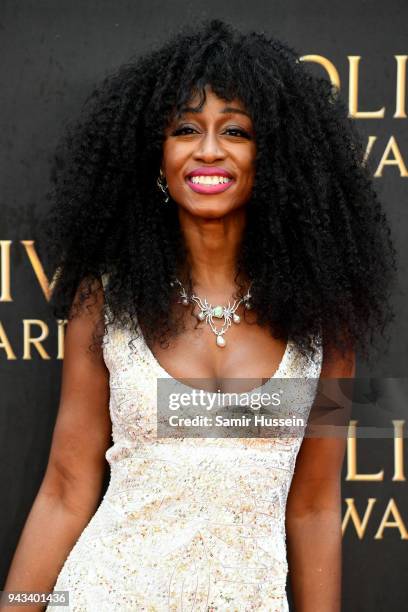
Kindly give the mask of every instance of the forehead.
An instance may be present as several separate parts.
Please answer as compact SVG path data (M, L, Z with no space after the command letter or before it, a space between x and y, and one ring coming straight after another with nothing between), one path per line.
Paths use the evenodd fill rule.
M195 94L182 106L177 114L179 116L190 113L195 114L205 113L207 111L215 112L225 114L239 114L251 118L250 114L241 100L237 98L230 100L223 99L213 92L210 88L206 87L205 90L205 100L203 95Z

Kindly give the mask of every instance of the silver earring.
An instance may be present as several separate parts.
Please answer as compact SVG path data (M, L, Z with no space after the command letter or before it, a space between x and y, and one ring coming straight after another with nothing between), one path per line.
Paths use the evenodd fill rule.
M163 203L167 203L169 200L168 186L167 183L168 182L164 183L165 176L161 168L160 171L159 176L157 179L156 183L159 188L164 194L166 196Z

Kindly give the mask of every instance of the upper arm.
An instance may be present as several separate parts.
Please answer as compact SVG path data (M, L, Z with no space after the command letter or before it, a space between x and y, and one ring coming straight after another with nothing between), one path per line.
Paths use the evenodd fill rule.
M287 508L287 517L288 521L310 512L325 510L340 510L341 473L347 441L347 429L351 406L351 397L347 394L341 394L341 402L340 417L337 422L345 425L341 427L334 427L332 431L321 437L316 437L319 433L304 438L298 454L293 478L289 494ZM329 389L333 390L338 378L354 378L355 372L355 351L351 349L344 355L334 355L330 361L324 358L320 375L320 379L335 379L329 382Z
M52 441L48 465L41 489L43 493L60 496L73 512L91 513L100 493L106 464L105 453L110 443L111 427L109 412L109 373L103 359L103 354L100 346L93 350L89 348L93 342L93 333L102 322L103 292L101 288L95 296L88 299L80 313L68 320L65 336L65 344L60 401Z

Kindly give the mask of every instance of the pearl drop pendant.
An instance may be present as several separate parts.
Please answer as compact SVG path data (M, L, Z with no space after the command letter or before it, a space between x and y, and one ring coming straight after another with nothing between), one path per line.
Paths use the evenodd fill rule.
M186 306L193 302L198 305L200 309L196 317L199 322L204 321L209 324L213 333L216 335L216 343L218 347L226 347L226 341L223 334L230 328L232 322L239 325L241 318L236 312L239 305L244 302L244 307L248 310L253 307L250 301L251 296L250 291L251 284L246 294L239 299L235 299L232 305L230 301L226 307L220 304L213 306L208 303L206 299L202 300L200 297L193 294L188 295L182 283L176 278L170 282L171 287L174 287L176 283L180 288L181 303ZM223 327L217 329L212 318L219 319L224 319Z

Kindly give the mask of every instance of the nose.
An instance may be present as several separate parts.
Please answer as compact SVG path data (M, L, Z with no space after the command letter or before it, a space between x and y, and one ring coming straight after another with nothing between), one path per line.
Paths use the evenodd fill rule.
M226 153L215 133L209 131L202 136L193 154L194 159L203 161L207 163L211 163L216 160L225 159Z

